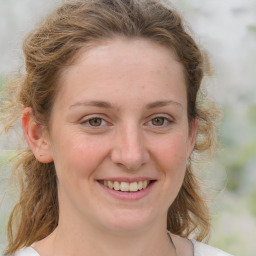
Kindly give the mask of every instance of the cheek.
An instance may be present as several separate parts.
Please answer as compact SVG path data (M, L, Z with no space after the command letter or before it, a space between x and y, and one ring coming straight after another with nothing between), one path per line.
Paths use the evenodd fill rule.
M66 136L61 136L63 139L56 141L53 147L53 156L57 173L58 175L65 176L66 179L73 177L76 178L84 178L92 175L93 172L102 161L103 160L107 150L102 146L107 144L102 143L102 140L95 140L95 138L86 137L82 134L74 133L73 134L69 133L68 137Z
M175 199L179 192L183 182L186 168L187 154L187 141L185 137L181 135L177 135L173 136L170 136L161 142L155 145L155 152L156 162L161 172L162 182L163 180L162 186L163 196L162 200L165 205L164 210L168 209Z
M180 134L176 134L167 138L155 147L155 154L157 158L157 163L164 177L165 181L165 185L164 189L166 190L169 195L172 194L174 200L183 182L184 177L186 169L187 155L187 139L184 135Z
M187 156L187 143L186 138L183 137L185 136L181 136L177 135L178 136L172 136L171 138L167 138L163 143L159 144L156 148L157 156L158 154L159 163L161 163L165 170L171 169L172 172L178 172L186 166Z

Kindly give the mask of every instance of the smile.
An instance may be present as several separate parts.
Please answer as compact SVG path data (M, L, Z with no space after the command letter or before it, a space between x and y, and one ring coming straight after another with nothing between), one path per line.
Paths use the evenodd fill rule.
M123 182L115 181L103 180L105 181L99 181L100 183L109 188L113 190L125 192L136 192L140 190L143 190L147 188L151 182L150 180L147 180L135 182L127 182L121 181Z

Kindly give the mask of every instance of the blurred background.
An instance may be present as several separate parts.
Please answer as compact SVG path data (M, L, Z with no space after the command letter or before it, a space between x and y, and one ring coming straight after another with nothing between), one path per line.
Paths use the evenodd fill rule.
M189 23L197 42L208 51L216 73L213 78L207 81L207 87L210 95L220 104L223 111L223 118L219 128L219 133L221 141L219 152L214 159L213 163L206 165L203 174L205 181L205 189L210 193L212 198L210 203L213 217L213 226L210 238L209 244L218 247L235 255L251 256L255 255L256 249L256 126L256 0L173 0L172 2ZM63 1L59 0L0 0L0 89L5 81L4 75L11 71L17 70L22 66L23 58L21 47L24 36L35 26L40 23L45 15ZM15 138L1 136L0 141L0 255L6 244L6 228L9 215L16 197L15 188L10 190L9 183L10 168L8 168L8 160L14 150Z

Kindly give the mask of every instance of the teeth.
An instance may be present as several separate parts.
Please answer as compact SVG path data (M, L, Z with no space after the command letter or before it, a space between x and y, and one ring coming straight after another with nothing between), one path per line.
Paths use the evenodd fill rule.
M128 182L108 181L104 180L104 182L102 182L105 186L111 189L118 190L125 192L136 192L143 189L147 188L147 187L149 184L149 180L142 181L129 183Z
M107 185L105 185L105 182L104 185L107 186L112 189L114 188L114 185L112 181L107 181Z
M137 182L132 182L134 183L130 183L130 191L134 192L138 191L138 186Z
M120 190L126 192L124 191L129 191L130 189L129 183L125 182L121 182L120 186Z
M114 184L114 190L119 190L120 188L119 182L115 181Z
M144 189L148 186L149 182L147 181L143 181L142 188Z
M143 182L141 180L138 184L138 188L140 191L143 187Z

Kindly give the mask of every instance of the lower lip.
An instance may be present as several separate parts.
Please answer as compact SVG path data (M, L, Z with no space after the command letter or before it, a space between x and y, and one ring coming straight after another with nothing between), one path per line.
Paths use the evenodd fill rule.
M135 200L139 200L147 196L153 188L156 182L154 181L149 184L146 189L143 189L136 192L122 192L117 190L111 189L102 184L98 182L97 182L100 186L100 187L104 189L104 191L111 195L112 196L118 199L123 200L131 200L129 201Z

